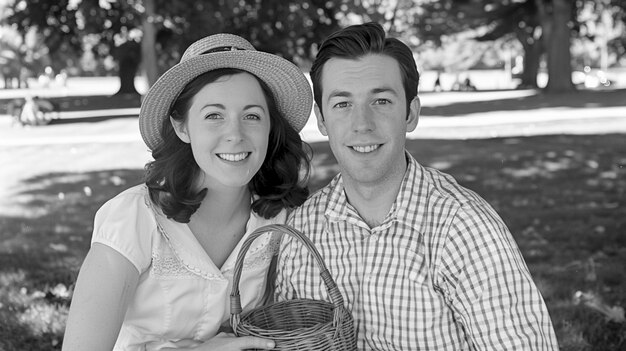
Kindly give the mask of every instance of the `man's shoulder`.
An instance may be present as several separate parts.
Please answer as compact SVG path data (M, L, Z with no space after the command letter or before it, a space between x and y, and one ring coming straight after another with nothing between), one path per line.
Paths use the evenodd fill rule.
M302 212L309 213L321 207L326 208L328 201L329 195L331 194L333 187L331 184L327 184L327 185L317 190L311 194L308 198L301 206L294 210L294 212Z
M473 220L476 218L492 218L500 222L499 216L493 207L480 195L474 191L458 183L452 175L433 168L421 166L424 169L423 176L428 188L423 193L427 194L428 201L423 201L435 211L445 208L449 211L453 210L457 219ZM489 213L489 217L484 215Z
M462 205L468 202L479 201L484 201L476 192L458 183L458 182L452 175L434 168L425 166L421 166L422 170L423 183L427 188L426 193L443 198L456 203Z

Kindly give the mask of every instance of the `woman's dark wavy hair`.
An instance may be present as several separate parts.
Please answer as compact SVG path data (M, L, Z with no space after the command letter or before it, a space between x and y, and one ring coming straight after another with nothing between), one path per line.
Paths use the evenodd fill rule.
M264 218L274 217L283 209L297 207L305 201L308 195L307 183L310 164L307 144L302 141L298 133L280 113L276 107L272 92L264 82L257 78L261 86L267 102L271 124L267 153L261 168L249 183L250 192L259 196L252 204L252 210ZM162 143L152 151L153 160L146 165L145 183L148 187L151 201L159 207L167 217L181 223L188 223L192 214L196 211L207 193L206 188L198 192L194 190L195 181L202 172L193 156L190 144L180 141L168 117L164 118L161 128ZM226 68L207 72L197 77L185 87L172 106L171 117L180 122L185 121L194 96L204 87L221 77L246 72L242 70Z

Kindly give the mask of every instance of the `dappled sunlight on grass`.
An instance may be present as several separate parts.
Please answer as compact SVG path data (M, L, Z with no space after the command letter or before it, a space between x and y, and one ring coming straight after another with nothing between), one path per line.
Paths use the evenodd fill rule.
M79 268L89 247L95 212L106 201L126 188L140 182L143 170L120 170L84 172L60 172L38 175L23 180L15 194L11 199L12 203L0 216L0 288L0 324L9 326L0 333L0 350L52 350L60 348L73 285Z
M46 334L62 335L64 331L68 310L68 306L61 306L54 304L49 304L44 300L32 298L25 310L17 315L18 321L29 328L32 335L36 337L40 337ZM60 338L56 338L56 342L51 341L51 345L54 346L60 342Z
M6 266L2 266L3 270L0 274L0 325L4 326L0 330L0 350L44 350L60 348L60 344L66 321L69 303L69 296L65 294L64 299L56 298L49 289L37 290L29 280L34 278L29 276L28 270L18 269L11 272L5 271ZM2 347L6 344L7 348Z

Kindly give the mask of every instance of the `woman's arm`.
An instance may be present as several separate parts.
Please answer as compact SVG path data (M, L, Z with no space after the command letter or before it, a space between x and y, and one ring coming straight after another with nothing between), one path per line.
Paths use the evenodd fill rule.
M80 270L73 296L63 342L63 351L78 350L112 350L117 338L129 303L135 292L138 283L139 273L134 265L127 259L119 253L106 245L94 243L88 253Z
M212 351L216 350L223 351L237 351L253 349L270 350L275 347L274 341L258 337L250 336L245 336L237 337L229 333L220 333L202 344L195 347L187 348L183 347L167 348L162 349L162 351Z

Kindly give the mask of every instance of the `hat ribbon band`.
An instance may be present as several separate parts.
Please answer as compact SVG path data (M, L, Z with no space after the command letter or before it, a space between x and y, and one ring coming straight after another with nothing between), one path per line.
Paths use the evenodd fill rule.
M242 50L246 50L246 49L233 46L223 46L219 47L213 48L202 53L203 54L207 54L211 53L229 51Z

